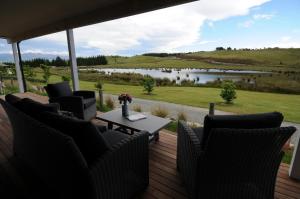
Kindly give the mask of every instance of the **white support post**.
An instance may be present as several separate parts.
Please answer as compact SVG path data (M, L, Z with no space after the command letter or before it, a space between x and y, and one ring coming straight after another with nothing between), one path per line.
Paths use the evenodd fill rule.
M17 78L19 87L19 91L20 93L24 93L25 90L23 77L22 74L20 66L19 54L18 53L17 47L17 43L12 43L12 47L14 59L16 71Z
M74 40L73 29L69 29L67 30L66 30L68 46L69 53L69 57L71 68L71 73L73 86L73 90L75 91L79 90L79 83L78 70L76 57L75 48Z
M293 155L290 166L289 171L289 176L294 179L300 180L300 134L297 139L297 143L295 143Z

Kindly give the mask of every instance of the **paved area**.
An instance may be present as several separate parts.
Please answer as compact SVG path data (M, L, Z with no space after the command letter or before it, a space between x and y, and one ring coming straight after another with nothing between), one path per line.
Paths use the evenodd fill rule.
M189 106L159 101L147 100L138 98L134 98L132 104L129 104L129 108L132 109L135 105L139 105L142 107L142 111L145 112L150 112L157 107L161 107L168 110L169 114L168 117L176 119L178 114L178 113L183 112L186 114L187 118L188 121L196 123L203 124L204 118L208 113L208 109ZM295 144L298 139L300 139L300 132L299 130L292 136L291 140L291 144ZM283 122L282 126L294 126L298 129L300 129L300 124L296 123L287 122ZM120 106L116 95L104 94L104 100L106 96L111 96L114 100L117 107ZM215 110L215 114L220 115L235 114L233 113Z

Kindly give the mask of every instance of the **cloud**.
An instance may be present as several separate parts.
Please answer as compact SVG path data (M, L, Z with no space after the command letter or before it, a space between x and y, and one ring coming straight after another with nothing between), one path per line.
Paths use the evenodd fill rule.
M280 40L270 45L271 47L288 48L300 48L300 40L298 39L299 40L292 38L294 37L288 36L283 36L279 39Z
M28 49L26 50L22 50L22 53L31 53L40 54L38 53L43 54L57 55L66 56L68 55L68 52L66 51L46 51L42 49Z
M274 16L274 14L257 14L253 15L253 18L256 20L265 19L263 20L268 20L273 18Z
M77 48L79 46L84 49L98 49L99 53L104 54L114 54L131 49L143 47L144 51L159 52L174 52L201 41L201 28L205 21L209 21L212 25L214 21L222 20L234 16L240 16L249 14L250 10L271 0L202 0L195 2L142 14L89 26L80 28L73 30ZM54 34L38 38L44 40L48 40L52 42L64 42L66 45L66 36L64 32Z
M249 20L245 21L241 23L239 23L240 28L241 27L248 28L250 27L255 23L254 20Z
M255 21L262 20L269 20L271 19L276 15L272 14L256 14L252 16L252 19L250 19L238 24L241 28L242 27L248 28L255 24Z

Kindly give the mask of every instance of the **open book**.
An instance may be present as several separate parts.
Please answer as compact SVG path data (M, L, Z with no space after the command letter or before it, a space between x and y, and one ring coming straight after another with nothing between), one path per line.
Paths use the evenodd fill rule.
M131 121L135 121L147 118L147 116L143 114L139 113L136 114L130 115L126 118Z

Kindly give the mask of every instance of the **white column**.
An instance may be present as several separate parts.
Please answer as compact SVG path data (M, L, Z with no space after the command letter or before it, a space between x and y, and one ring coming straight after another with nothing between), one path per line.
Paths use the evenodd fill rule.
M76 57L75 48L74 40L73 29L69 29L67 30L66 30L68 46L69 53L69 57L71 68L71 73L73 86L73 90L75 91L79 90L79 83L78 70Z
M294 150L293 155L290 166L289 171L289 176L292 178L300 180L300 134L297 139L297 142L294 147L295 147Z
M15 64L16 72L19 88L20 93L24 93L24 83L21 70L20 66L20 62L17 48L17 43L12 43L12 47L14 59Z

